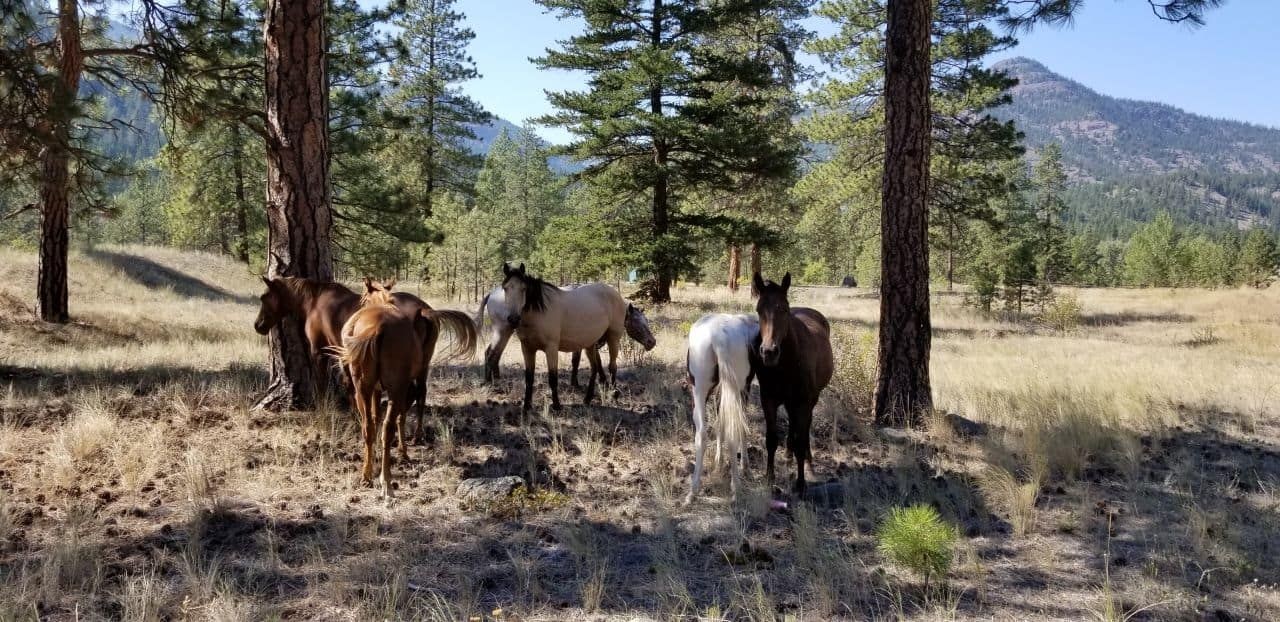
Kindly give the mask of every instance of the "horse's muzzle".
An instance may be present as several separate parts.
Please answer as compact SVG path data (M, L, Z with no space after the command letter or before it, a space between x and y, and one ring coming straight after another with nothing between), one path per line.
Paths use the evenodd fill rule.
M656 345L656 338L650 338L643 343L644 348L646 352L652 350Z
M508 324L513 328L518 328L520 324L521 320L521 315L509 315L507 318Z
M254 329L258 334L263 335L267 335L271 330L261 322L254 322Z
M768 367L776 366L780 358L780 349L776 346L766 346L762 345L759 351L760 357L763 364Z

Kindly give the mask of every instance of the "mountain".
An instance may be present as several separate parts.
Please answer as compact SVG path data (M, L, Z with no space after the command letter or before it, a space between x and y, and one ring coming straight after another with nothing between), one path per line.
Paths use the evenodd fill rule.
M506 132L509 136L515 137L522 129L516 124L496 115L491 118L490 124L471 124L470 128L476 136L476 140L467 141L473 153L481 155L487 154L492 144L502 132ZM583 166L575 160L562 156L550 156L548 160L548 166L554 172L561 175L571 174L582 170ZM549 142L541 140L543 146L550 146Z
M996 117L1013 120L1026 137L1026 144L1033 153L1051 141L1061 145L1072 184L1070 206L1073 219L1114 230L1128 222L1149 220L1159 210L1169 211L1183 220L1216 227L1266 225L1280 230L1280 129L1193 114L1165 104L1110 97L1056 73L1034 60L1018 57L993 65L1020 81L1011 91L1013 102L994 111Z

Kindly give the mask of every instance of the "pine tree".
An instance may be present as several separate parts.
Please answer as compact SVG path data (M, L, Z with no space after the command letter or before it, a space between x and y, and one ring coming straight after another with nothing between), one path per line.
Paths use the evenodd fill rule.
M1178 233L1171 217L1167 212L1161 212L1153 221L1141 227L1130 240L1124 258L1126 280L1131 284L1141 286L1167 287L1174 284L1174 270L1176 251L1178 244Z
M490 264L495 265L502 261L530 261L537 246L537 241L550 219L561 211L563 183L548 166L549 151L530 127L525 127L513 138L504 129L490 146L475 186L477 207L493 216L496 228L491 234L498 240L498 253Z
M772 4L764 0L728 0L711 4L695 0L624 0L616 3L593 0L539 0L540 4L564 18L580 18L587 29L535 61L540 67L587 71L590 90L550 93L549 98L558 111L541 121L571 129L577 139L566 149L589 164L580 175L593 185L624 195L646 194L650 207L643 221L618 222L616 233L639 250L647 282L641 291L656 302L669 302L671 282L678 276L695 272L692 234L710 223L685 213L681 202L699 189L733 186L735 173L789 166L788 155L761 128L752 112L765 102L749 88L723 89L727 83L763 89L772 82L768 64L730 52L718 39L729 25L751 17Z
M455 0L408 0L404 15L395 23L403 29L401 38L407 49L390 67L390 77L398 86L391 99L395 112L409 120L408 127L399 133L394 149L409 158L423 184L420 200L420 214L423 219L430 216L433 197L440 190L469 195L482 159L471 150L470 141L477 140L472 126L487 124L491 117L480 105L461 91L460 84L479 77L473 60L467 53L467 47L474 38L474 32L463 25L466 16L454 9Z
M1277 271L1280 266L1280 256L1277 252L1276 240L1264 228L1253 228L1247 234L1241 247L1237 266L1237 270L1241 279L1244 283L1254 287L1260 287L1267 284L1276 277Z
M1055 282L1061 281L1069 269L1069 259L1062 222L1066 205L1063 199L1067 178L1063 167L1061 147L1055 143L1050 143L1041 149L1034 171L1034 179L1036 194L1035 204L1037 224L1037 250L1038 276L1042 288L1046 290Z

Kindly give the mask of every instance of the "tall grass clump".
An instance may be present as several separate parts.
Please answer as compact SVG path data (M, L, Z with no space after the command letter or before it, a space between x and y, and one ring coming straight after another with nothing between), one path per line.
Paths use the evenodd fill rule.
M984 470L977 479L978 486L983 496L989 504L1006 516L1012 527L1015 536L1024 536L1033 530L1037 519L1037 504L1042 477L1040 469L1033 469L1027 481L1022 481L1006 468L993 465Z
M1084 308L1078 297L1071 294L1057 294L1046 300L1039 315L1039 319L1041 323L1051 329L1061 333L1068 332L1080 326Z
M951 566L953 558L953 548L957 538L957 531L955 527L945 522L933 507L921 503L908 507L895 507L891 509L877 531L878 549L889 560L923 578L927 587L931 578L935 576L945 577Z

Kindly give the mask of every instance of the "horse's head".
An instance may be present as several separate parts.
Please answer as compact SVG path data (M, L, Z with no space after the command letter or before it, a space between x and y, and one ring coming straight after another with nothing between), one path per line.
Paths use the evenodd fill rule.
M635 341L643 345L646 351L652 350L656 344L656 339L652 332L647 318L641 309L628 303L624 321L624 327L628 336Z
M264 336L280 322L283 317L288 315L289 309L287 302L289 294L280 279L262 277L262 280L267 287L267 291L260 296L261 305L259 313L254 323L254 330Z
M501 286L508 311L507 321L512 328L519 327L521 320L521 313L527 307L530 285L530 278L526 271L524 263L520 263L518 267L514 268L504 261L503 268L504 279Z
M790 309L787 296L791 281L790 272L786 273L780 284L764 280L758 271L753 276L752 288L754 294L758 296L757 311L759 320L761 341L759 355L764 365L771 367L778 363L781 352L781 345L788 336L790 325Z
M396 279L394 277L388 281L379 281L366 276L363 280L365 287L365 292L361 299L362 305L369 304L393 304L392 293L392 289L396 283Z

